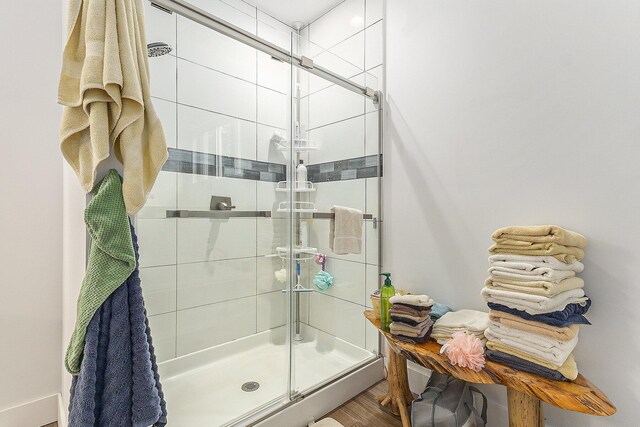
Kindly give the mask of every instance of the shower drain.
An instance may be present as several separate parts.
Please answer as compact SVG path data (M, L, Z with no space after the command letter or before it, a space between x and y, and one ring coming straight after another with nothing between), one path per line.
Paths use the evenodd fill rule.
M241 387L242 390L246 392L251 392L257 390L260 386L261 385L257 382L245 382Z

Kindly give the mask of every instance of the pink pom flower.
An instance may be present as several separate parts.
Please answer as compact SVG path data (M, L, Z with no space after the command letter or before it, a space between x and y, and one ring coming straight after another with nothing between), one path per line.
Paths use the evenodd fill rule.
M485 364L484 349L482 343L479 338L473 335L462 332L455 332L450 340L443 345L440 352L445 354L453 364L462 367L466 367L478 372L483 368Z

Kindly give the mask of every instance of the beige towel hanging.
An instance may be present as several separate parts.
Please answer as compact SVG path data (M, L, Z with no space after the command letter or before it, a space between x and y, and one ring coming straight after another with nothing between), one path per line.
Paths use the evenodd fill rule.
M60 133L62 153L77 174L85 191L89 192L94 187L98 165L109 157L111 146L117 158L123 165L123 195L128 213L134 214L143 206L156 178L168 156L163 130L151 102L143 9L142 0L69 0L69 13L68 37L65 47L57 101L64 106Z
M363 212L357 209L339 206L333 206L330 212L335 214L330 221L330 227L329 244L332 252L339 255L354 254L359 254L362 252Z

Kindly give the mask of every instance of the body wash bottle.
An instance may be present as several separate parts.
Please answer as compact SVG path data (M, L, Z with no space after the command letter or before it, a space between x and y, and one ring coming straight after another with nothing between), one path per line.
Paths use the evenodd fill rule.
M305 165L304 164L303 160L299 160L299 164L296 169L296 173L297 189L303 189L306 187L307 177L307 169Z
M384 283L380 291L380 308L381 312L380 315L381 327L384 331L389 332L390 328L391 319L389 311L391 307L389 299L395 295L395 290L392 285L390 277L392 275L389 273L381 273L380 275L386 276Z

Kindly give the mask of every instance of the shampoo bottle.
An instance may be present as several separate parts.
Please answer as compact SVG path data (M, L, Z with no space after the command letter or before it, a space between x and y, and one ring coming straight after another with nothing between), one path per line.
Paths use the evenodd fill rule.
M304 164L303 160L300 160L298 165L296 169L296 175L297 189L301 189L305 188L307 180L307 169L305 165Z
M381 312L380 314L381 326L384 331L389 332L390 328L391 319L389 311L391 307L391 302L390 304L389 299L395 295L395 290L390 279L391 275L390 273L382 273L379 275L386 276L384 283L380 291L380 308Z

